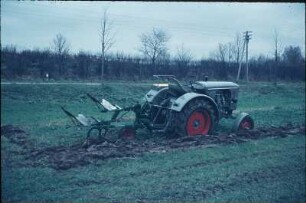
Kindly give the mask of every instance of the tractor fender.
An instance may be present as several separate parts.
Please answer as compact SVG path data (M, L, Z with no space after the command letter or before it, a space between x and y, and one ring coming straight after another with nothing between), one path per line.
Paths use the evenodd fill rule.
M145 96L145 100L149 102L154 102L155 98L159 95L161 95L159 94L165 91L168 91L168 87L164 87L166 88L162 88L158 90L152 89L148 92L147 93Z
M146 101L151 102L152 102L152 101L155 97L157 95L158 91L156 90L151 89L149 92L147 92L144 98Z
M220 113L217 105L215 101L210 97L206 95L192 92L188 93L187 93L179 97L173 102L171 108L169 109L176 111L176 112L180 112L184 107L187 103L194 99L199 98L207 100L212 104L215 109L217 113L217 119L218 121L220 117Z

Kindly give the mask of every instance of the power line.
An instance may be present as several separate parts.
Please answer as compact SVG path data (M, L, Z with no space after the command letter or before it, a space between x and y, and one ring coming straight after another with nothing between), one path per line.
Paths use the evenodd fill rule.
M218 28L210 26L204 25L206 26L199 26L195 24L189 24L179 23L171 21L166 22L166 25L164 19L161 24L164 25L168 28L176 30L181 30L187 32L192 32L192 33L196 32L200 34L201 35L211 35L215 36L217 32L220 35L229 36L228 32L224 31L227 29ZM101 21L97 19L96 19L91 18L87 16L82 15L74 16L73 17L64 15L64 16L57 15L46 13L40 13L36 11L34 12L19 11L13 10L10 11L6 9L7 12L12 13L31 16L42 16L56 18L65 19L77 22L81 21L89 23L98 23ZM149 22L144 22L138 21L137 24L130 20L125 18L126 19L117 19L115 23L115 24L122 25L126 25L127 22L131 22L131 26L141 28L145 27L149 27L153 26L147 23ZM141 19L145 19L142 17L138 18L140 17L128 16L131 18ZM158 20L153 20L153 22L155 21L155 23L160 23ZM119 16L127 16L129 15L116 15ZM144 18L146 19L150 19L151 21L152 22L152 19L148 18Z
M162 19L151 18L142 16L136 16L123 14L109 13L110 16L118 17L122 17L124 19L134 19L138 21L140 19L146 20L146 22L150 21L152 22L156 22L160 23L161 22L169 24L168 25L177 24L184 25L182 26L189 27L187 26L196 27L201 27L204 25L200 24L196 24L192 22L186 22L178 21L177 19L174 21L169 20L164 18ZM101 11L98 11L89 7L95 4L85 4L85 6L81 7L73 7L73 9L69 9L68 12L70 13L74 13L81 17L84 17L83 13L86 13L86 16L91 15L102 15L103 13L103 9L101 6ZM37 13L37 11L41 11L41 6L38 4L33 3L31 4L23 4L23 9L26 5L26 9L30 11L30 15L34 13ZM217 29L217 31L225 32L233 30L232 29L230 25L228 28L218 26L214 26L210 25L209 26L205 25L205 29L214 29L214 33ZM65 8L63 7L49 7L52 8L52 12L57 11L61 11L58 9ZM54 6L58 6L58 4L48 4ZM64 10L66 15L67 14L67 10ZM211 22L210 18L207 22ZM69 7L67 4L64 6ZM25 12L25 9L21 10ZM14 11L16 10L14 7Z

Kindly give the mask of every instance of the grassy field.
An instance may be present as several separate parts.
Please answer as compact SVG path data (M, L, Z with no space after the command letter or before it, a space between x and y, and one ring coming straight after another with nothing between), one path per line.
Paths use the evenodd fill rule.
M1 160L2 173L1 194L2 201L50 201L111 202L115 201L126 202L146 201L151 202L175 202L179 201L188 202L260 201L287 202L305 201L305 135L280 138L267 138L244 143L208 148L182 149L164 153L147 153L135 158L100 160L93 164L61 171L43 165L19 164L24 162L26 149L19 145L13 144L5 137L1 135L1 153L5 155ZM59 107L60 104L73 112L86 115L101 116L91 101L86 97L87 92L99 98L105 97L110 101L121 106L127 106L141 100L142 96L151 88L149 83L131 83L109 82L105 86L69 85L1 85L1 126L10 124L20 128L26 132L29 140L37 148L42 148L60 145L70 145L82 142L85 136L84 131L72 128L66 128L69 121ZM251 83L247 86L242 84L239 97L238 110L248 112L254 118L256 127L282 126L287 124L298 125L305 125L305 83L279 83L276 87L268 83ZM231 125L231 120L221 120L218 131L230 131Z

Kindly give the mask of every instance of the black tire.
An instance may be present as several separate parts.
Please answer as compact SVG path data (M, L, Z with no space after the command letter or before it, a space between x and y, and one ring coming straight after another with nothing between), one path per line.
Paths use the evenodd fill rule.
M187 136L204 135L211 134L217 122L216 117L217 119L217 113L213 105L208 101L204 99L195 99L186 104L186 105L181 112L180 112L175 116L176 123L175 121L175 126L174 126L176 134L180 136Z

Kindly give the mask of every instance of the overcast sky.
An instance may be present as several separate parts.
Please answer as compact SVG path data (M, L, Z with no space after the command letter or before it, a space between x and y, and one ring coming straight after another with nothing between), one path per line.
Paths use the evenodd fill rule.
M32 49L37 48L42 49L50 47L53 38L59 33L63 34L69 42L71 51L75 53L81 50L90 52L94 54L99 53L100 48L98 31L104 9L108 8L109 19L113 20L113 30L116 42L110 51L134 55L139 54L137 50L140 45L139 34L150 31L153 27L165 30L171 36L168 46L172 57L176 54L176 49L184 43L184 47L190 50L195 59L208 58L211 51L216 50L219 43L227 43L233 41L236 34L249 30L254 32L249 44L249 54L256 57L262 55L272 57L274 48L274 30L278 32L281 50L290 45L300 46L305 56L305 3L236 3L180 2L75 2L52 2L48 1L34 2L1 1L1 46L13 44L20 49Z

